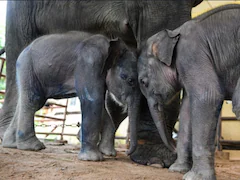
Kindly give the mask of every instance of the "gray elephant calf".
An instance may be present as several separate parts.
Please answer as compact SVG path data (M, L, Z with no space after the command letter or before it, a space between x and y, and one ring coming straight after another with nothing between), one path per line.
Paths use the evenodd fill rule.
M180 129L177 147L177 159L169 170L183 172L189 171L182 179L193 180L211 180L216 179L214 167L214 155L215 147L214 143L218 119L222 104L224 99L232 99L233 103L233 110L240 119L240 16L240 5L227 5L208 12L199 17L184 24L180 27L172 31L166 30L160 32L148 39L145 49L142 50L138 65L138 77L141 90L147 99L151 113L163 139L171 149L171 137L166 135L165 124L165 117L162 110L183 87L184 95L180 115Z
M18 58L16 66L17 75L18 99L17 110L11 124L4 135L3 142L3 147L10 147L27 150L39 150L46 147L36 138L34 127L34 113L43 106L48 98L64 98L78 96L81 102L82 116L82 128L81 143L82 147L78 157L82 160L91 160L95 161L103 159L102 153L109 155L116 155L114 148L114 136L115 128L113 123L110 118L111 112L107 114L106 110L109 107L104 108L105 95L107 90L107 97L116 99L128 108L131 130L131 135L132 141L129 153L133 152L136 147L136 123L138 116L138 106L141 94L138 87L137 76L137 66L135 54L127 49L124 43L119 40L110 40L102 35L94 35L82 32L71 32L64 34L56 34L43 36L35 40L27 47L23 51ZM101 141L98 148L99 136L102 129ZM105 121L102 128L102 119Z

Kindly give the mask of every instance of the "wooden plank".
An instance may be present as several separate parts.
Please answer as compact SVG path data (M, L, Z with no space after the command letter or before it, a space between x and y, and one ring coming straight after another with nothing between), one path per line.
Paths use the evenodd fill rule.
M35 117L37 117L49 119L57 121L64 121L66 120L62 118L50 117L52 116L39 115L35 115Z
M220 140L220 142L224 145L239 145L240 147L240 141L228 140Z
M226 117L221 117L221 120L224 121L230 121L237 120L237 118L235 117L230 117L224 116Z
M63 133L47 132L36 132L36 134L41 134L46 135L44 134L53 135L57 135L70 136L77 136L77 134L73 134ZM125 141L126 137L120 136L116 136L115 139L124 139Z
M229 152L217 151L215 153L215 157L222 159L229 160L230 153Z
M231 151L230 153L229 160L231 160L234 161L232 160L236 161L240 161L240 151Z
M63 133L65 134L60 133L50 132L36 132L36 134L40 134L47 135L45 134L50 135L57 135L70 136L77 136L77 134L71 134Z

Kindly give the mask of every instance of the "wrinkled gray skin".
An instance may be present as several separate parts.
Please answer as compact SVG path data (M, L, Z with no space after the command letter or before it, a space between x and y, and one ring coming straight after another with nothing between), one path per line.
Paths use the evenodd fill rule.
M111 41L103 35L92 35L88 33L78 32L71 32L64 34L56 34L43 36L35 40L27 47L23 51L18 58L16 66L17 76L18 92L19 96L16 113L10 125L4 135L3 142L3 147L9 147L27 150L40 150L46 147L36 137L34 129L34 113L43 106L48 98L62 98L78 96L81 102L82 117L81 150L78 156L80 160L89 160L96 161L103 160L102 153L108 155L116 155L114 148L114 137L108 137L107 134L114 134L115 127L112 120L108 115L104 107L106 87L109 95L117 100L128 109L131 131L131 145L129 153L132 153L136 148L137 141L136 136L136 123L139 115L140 101L141 94L138 86L137 75L137 62L134 54L126 48L125 44L119 40ZM99 135L102 131L101 141L98 149ZM104 120L103 124L101 116ZM101 124L103 127L101 131Z
M165 28L173 29L179 26L191 18L191 9L203 0L183 0L179 1L173 0L164 1L142 0L130 0L81 1L71 0L67 1L58 0L54 1L46 0L44 1L8 1L7 11L6 38L7 75L5 102L0 112L0 138L2 138L5 131L14 115L17 101L17 93L15 75L15 67L17 58L21 51L36 38L46 34L71 31L76 30L105 34L111 37L119 36L132 48L140 47L142 42L154 34ZM163 143L152 120L145 100L142 100L141 107L140 122L137 130L138 139L142 141L138 146L136 151L130 156L133 161L142 164L159 164L167 168L172 163L176 157ZM166 117L168 121L169 132L171 132L178 115L179 100L176 99L166 110ZM127 113L122 113L122 108L108 97L107 103L111 106L112 115L116 129L122 121L127 115Z
M162 115L163 109L180 90L182 87L185 91L180 113L180 128L177 146L177 159L174 164L170 167L170 171L187 172L182 179L191 180L212 180L216 179L214 167L214 155L215 147L214 143L218 119L222 104L224 99L232 99L233 103L233 110L239 119L240 105L240 50L240 23L239 19L240 15L240 5L228 5L216 9L206 13L193 20L186 23L173 31L168 30L164 30L149 38L145 47L140 56L138 65L139 81L141 90L147 99L152 116L158 124L159 129L165 128L166 119ZM161 137L166 140L167 146L171 146L171 138L161 130Z

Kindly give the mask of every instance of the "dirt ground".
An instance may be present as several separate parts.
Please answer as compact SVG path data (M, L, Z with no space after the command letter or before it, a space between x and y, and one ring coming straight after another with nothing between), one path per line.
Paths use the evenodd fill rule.
M49 144L46 149L39 152L21 151L22 150L3 148L0 145L0 180L27 180L31 179L38 180L70 180L87 179L94 180L98 179L105 180L126 180L139 179L180 180L183 175L178 173L172 173L167 170L169 169L164 169L157 167L144 166L133 163L125 154L122 150L118 151L118 154L116 158L106 158L106 160L102 162L84 162L77 159L78 146L67 145L59 146ZM216 162L217 180L240 180L240 161L230 161L217 158Z

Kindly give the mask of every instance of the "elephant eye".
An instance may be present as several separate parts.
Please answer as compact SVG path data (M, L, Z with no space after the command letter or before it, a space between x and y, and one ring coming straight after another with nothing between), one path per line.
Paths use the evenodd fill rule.
M147 89L148 85L146 78L142 78L141 80L140 78L140 84L145 87L146 87Z
M120 74L121 79L126 80L128 77L126 74Z
M133 84L134 86L134 79L130 78L128 80L128 84L132 86Z

